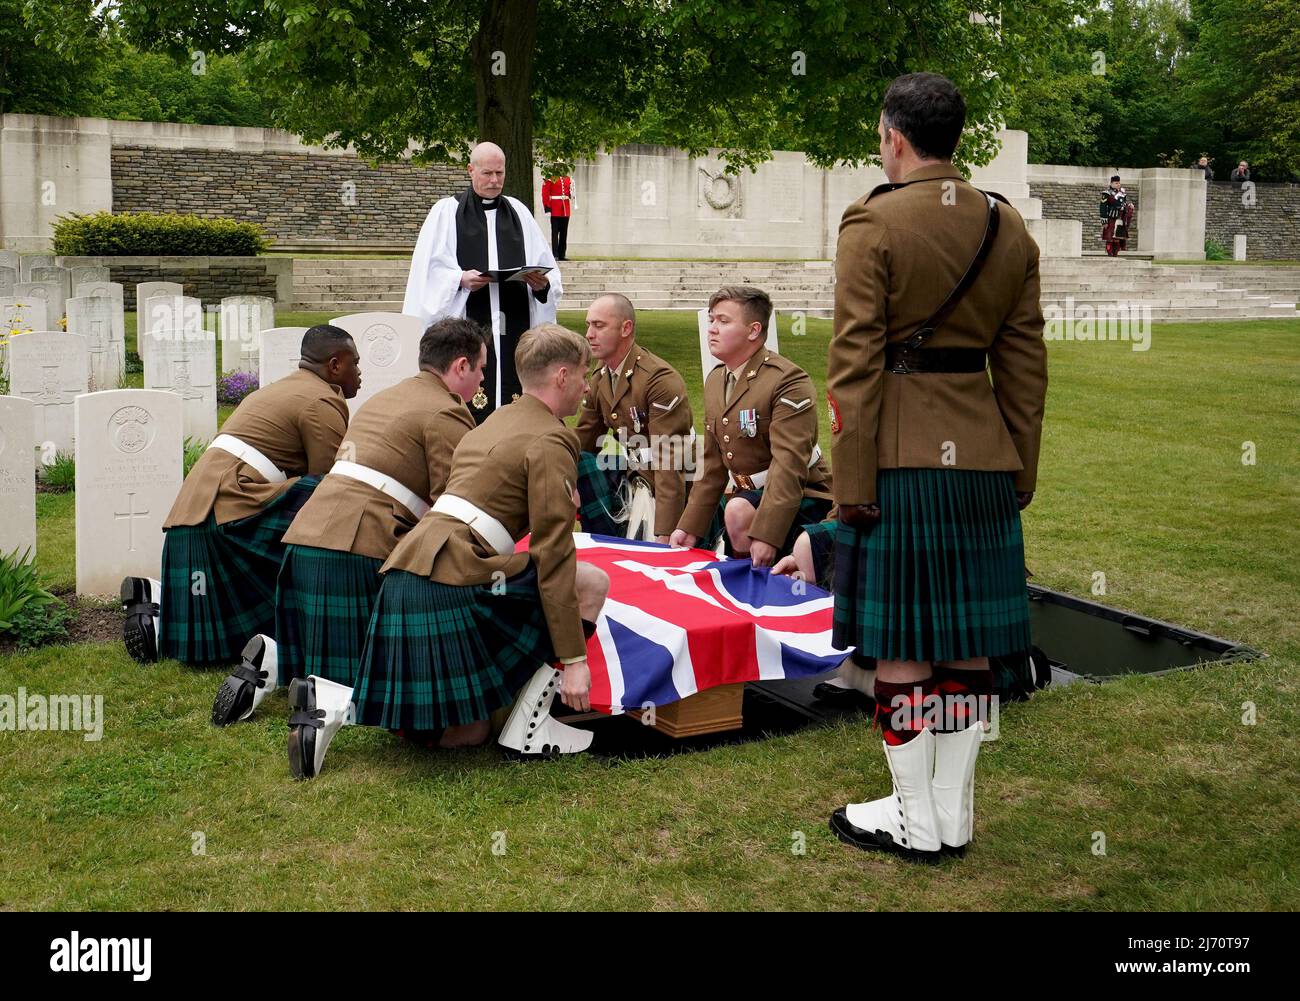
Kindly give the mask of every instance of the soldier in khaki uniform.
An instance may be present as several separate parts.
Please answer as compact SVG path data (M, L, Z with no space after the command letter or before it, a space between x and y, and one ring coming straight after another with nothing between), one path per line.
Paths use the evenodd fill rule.
M297 515L284 538L286 551L276 590L274 639L260 635L244 650L244 661L223 683L215 700L212 720L217 726L248 718L270 691L294 678L314 675L349 686L355 678L366 630L379 587L379 567L445 489L454 450L475 422L464 402L480 388L487 356L487 334L477 323L459 318L445 318L431 324L419 342L419 373L369 399L350 424L332 468Z
M710 299L708 336L711 353L723 361L710 372L705 381L705 440L702 472L671 541L675 545L694 546L706 532L725 494L724 515L730 553L751 559L755 567L769 567L792 548L802 527L823 520L831 506L831 477L817 441L818 415L811 378L800 367L764 346L772 301L763 291L746 285L720 288Z
M578 515L584 532L622 536L632 491L622 487L632 473L643 470L653 488L654 511L653 532L657 542L666 543L684 510L686 491L684 460L693 435L693 418L684 380L666 361L635 343L635 311L627 297L612 292L594 300L587 312L587 340L594 358L601 363L589 377L591 390L583 402L577 429L580 447L578 488L581 502ZM601 451L607 433L620 443L622 455Z
M283 557L282 535L331 464L349 422L346 400L355 396L361 384L359 357L351 336L340 328L320 324L304 334L299 370L253 393L238 406L187 476L166 521L161 581L129 577L122 583L126 647L137 660L151 661L162 655L191 665L234 662L251 635L273 631L275 583Z
M877 661L875 692L894 789L889 797L836 809L830 827L848 844L930 862L946 851L963 853L973 831L973 775L993 680L987 658L1027 650L1030 642L1020 510L1030 502L1035 486L1047 377L1036 246L1015 209L967 184L950 161L965 121L965 102L950 80L922 72L896 79L886 93L879 125L883 166L890 181L845 210L836 258L835 315L828 378L834 440L835 495L839 520L835 558L835 643ZM936 704L944 709L942 723L933 725Z
M424 740L445 747L472 745L488 739L490 714L511 701L520 685L528 681L501 735L501 743L526 755L583 750L592 736L557 723L548 715L561 675L549 663L563 662L562 700L574 708L589 710L590 675L586 661L586 639L608 591L608 577L599 569L577 563L574 535L578 442L562 419L575 414L587 387L588 346L582 336L553 324L543 324L522 335L514 359L525 392L520 399L495 411L457 446L446 490L416 528L402 539L381 569L383 579L369 628L354 689L317 678L296 679L290 687L291 719L290 766L296 778L318 775L327 745L355 702L357 723L425 735ZM529 551L516 553L516 543L531 532Z

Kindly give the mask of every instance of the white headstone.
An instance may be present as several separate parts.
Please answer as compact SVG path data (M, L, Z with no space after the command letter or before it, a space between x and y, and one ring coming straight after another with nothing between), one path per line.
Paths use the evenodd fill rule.
M26 331L47 329L49 325L46 307L44 301L27 296L0 297L0 327L7 333L17 330Z
M1234 239L1233 256L1235 261L1245 261L1247 258L1247 235L1243 234L1235 234Z
M280 327L259 331L259 386L265 386L298 370L301 353L301 343L308 327Z
M68 332L82 335L87 338L91 358L90 391L119 388L119 381L125 372L125 351L124 318L120 305L108 296L71 297L67 302Z
M163 542L162 525L180 489L182 478L182 400L173 393L131 389L82 394L74 404L77 434L75 519L77 593L117 595L124 576L159 577Z
M258 372L258 332L274 327L274 301L268 297L242 295L223 298L220 303L221 372L240 371L254 373Z
M74 297L97 296L108 296L113 298L119 310L124 310L124 289L121 283L105 281L80 283L74 287Z
M370 397L406 378L418 374L419 341L426 327L419 318L397 313L371 312L343 316L328 321L352 334L359 353L363 385L356 397L348 401L351 414L355 413Z
M32 444L35 437L35 405L29 400L15 396L0 396L0 510L5 514L0 519L0 556L29 551L34 559L36 542L35 499L35 464Z
M19 280L19 275L17 269L4 265L0 265L0 296L8 297L12 296L14 288Z
M147 389L168 390L178 395L183 400L183 437L208 442L217 434L216 370L216 341L213 332L202 330L182 330L155 327L146 335L150 340L144 364L144 384Z
M697 320L700 349L702 373L705 377L717 365L722 361L714 356L709 349L707 334L709 324L708 315L710 310L706 307L697 311ZM771 351L779 353L777 315L775 308L770 314L765 345Z
M34 268L56 266L54 255L25 255L20 258L21 281L32 281L31 275Z
M65 301L72 296L72 275L68 269L56 266L50 267L33 267L30 281L40 283L59 282L61 296Z
M6 250L0 250L0 267L8 267L12 268L17 272L19 276L17 280L21 280L21 260L20 256L16 251Z
M89 350L85 337L60 331L39 331L10 338L10 393L33 401L36 407L33 445L40 449L42 462L51 463L56 452L72 452L74 431L73 404L76 397L86 392L89 380Z
M142 333L148 329L147 312L146 305L151 298L163 296L183 297L183 285L172 282L146 282L135 285L135 308L137 316L137 353L143 362L146 350Z
M77 267L69 269L71 276L71 284L75 294L75 290L78 285L111 281L110 268L103 266L87 266L85 267Z
M53 328L59 326L59 322L64 316L65 298L62 283L58 281L42 282L29 281L16 283L14 291L14 298L28 297L42 301L46 307L48 327Z

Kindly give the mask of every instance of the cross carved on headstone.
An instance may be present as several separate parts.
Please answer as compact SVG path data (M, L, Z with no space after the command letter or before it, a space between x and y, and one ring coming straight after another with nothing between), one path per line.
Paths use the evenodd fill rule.
M133 552L136 550L134 536L134 519L147 517L150 513L147 509L140 512L134 510L135 491L127 491L127 512L114 512L115 521L126 520L128 529L128 551Z

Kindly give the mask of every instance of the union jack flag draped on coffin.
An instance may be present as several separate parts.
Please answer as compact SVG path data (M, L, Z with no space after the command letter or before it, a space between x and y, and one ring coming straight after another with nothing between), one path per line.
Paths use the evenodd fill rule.
M831 646L833 598L820 588L753 568L748 560L719 560L714 553L698 549L674 549L663 545L575 533L578 559L604 570L610 577L610 592L588 645L592 707L614 714L646 705L664 706L711 687L738 682L815 676L833 670L847 653Z

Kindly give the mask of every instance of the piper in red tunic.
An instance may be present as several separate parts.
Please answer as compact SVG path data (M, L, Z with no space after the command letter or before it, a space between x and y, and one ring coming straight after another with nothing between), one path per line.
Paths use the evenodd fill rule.
M542 189L542 202L544 210L551 218L552 251L557 261L567 260L567 233L573 205L573 184L571 176L561 175L545 180Z
M1127 193L1120 183L1119 174L1111 177L1110 187L1101 193L1100 214L1106 221L1103 227L1102 236L1108 256L1117 256L1119 251L1126 249L1130 225L1136 209L1128 200Z

